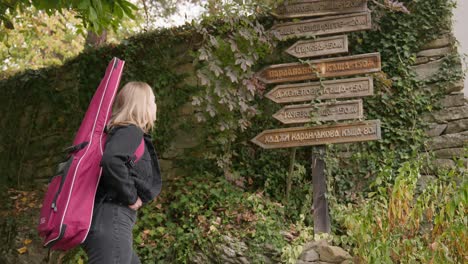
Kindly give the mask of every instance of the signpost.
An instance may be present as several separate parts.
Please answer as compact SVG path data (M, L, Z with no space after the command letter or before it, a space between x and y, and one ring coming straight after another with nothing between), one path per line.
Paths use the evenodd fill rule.
M326 152L326 148L323 144L312 149L311 162L312 179L313 191L313 208L314 230L315 233L331 233L331 224L326 194L327 189L326 180L324 173L326 168L326 164L324 160Z
M378 72L381 70L381 61L379 53L368 53L370 54L365 54L317 60L308 61L305 63L291 63L272 65L265 68L257 73L257 78L263 82L268 84L294 81L311 80L317 80L321 78L334 77L339 77L360 74Z
M272 14L274 16L280 19L298 18L305 17L340 14L353 13L367 11L367 0L337 0L333 1L327 0L299 0L288 4L284 4L276 9Z
M294 159L296 147L313 146L311 160L313 191L314 233L330 233L331 226L326 195L325 160L326 144L362 142L381 139L381 124L379 120L372 120L305 127L293 127L265 130L250 141L265 149L293 148L291 158ZM367 8L367 0L296 0L282 5L272 14L278 18L283 19L324 16L319 18L277 24L270 29L281 39L327 35L371 29L371 15ZM364 54L305 61L304 63L291 63L272 65L264 68L256 74L257 79L267 84L303 81L334 77L343 77L352 75L372 73L381 71L381 59L379 53ZM373 77L360 77L316 82L279 84L266 94L267 98L277 103L310 102L317 99L324 100L333 99L357 98L373 95ZM314 104L290 105L284 107L272 116L284 124L295 124L313 121L334 121L363 118L363 108L362 99L342 101ZM346 34L315 39L300 40L285 51L296 58L318 57L348 52L348 40ZM288 179L287 190L290 190L290 183Z
M308 37L333 34L357 31L362 30L366 30L371 28L371 17L370 12L362 12L353 14L320 18L305 20L298 22L292 22L277 24L270 29L275 33L277 33L280 39L284 39L294 37Z
M369 141L381 139L381 135L380 120L372 120L368 121L330 125L323 125L311 127L296 127L266 130L255 137L252 141L254 143L265 149L285 148L306 146L310 146L341 143L347 143Z
M297 58L301 58L321 56L328 55L344 53L348 53L348 40L347 35L340 35L324 38L316 39L301 41L296 42L295 44L286 50L287 53Z
M344 79L318 82L278 85L268 92L265 97L277 103L286 103L310 101L318 99L322 100L329 99L339 99L361 97L369 96L373 95L373 77L361 77L359 78Z
M306 123L312 121L334 121L354 119L359 119L363 118L363 109L362 100L353 100L349 101L344 101L328 103L314 104L292 105L284 107L272 116L284 124Z

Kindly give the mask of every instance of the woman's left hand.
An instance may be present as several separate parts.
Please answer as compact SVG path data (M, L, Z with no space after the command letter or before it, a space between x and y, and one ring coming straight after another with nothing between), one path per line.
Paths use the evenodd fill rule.
M133 205L129 205L129 209L130 208L133 210L137 211L142 205L142 201L139 196L137 200Z

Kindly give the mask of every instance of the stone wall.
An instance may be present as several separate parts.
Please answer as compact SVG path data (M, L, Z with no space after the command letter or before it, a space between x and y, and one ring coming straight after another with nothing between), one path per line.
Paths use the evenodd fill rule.
M427 135L431 138L427 145L427 149L428 153L434 153L435 159L433 163L434 168L447 168L455 166L454 158L460 158L464 157L464 149L468 144L468 101L463 92L464 86L463 79L456 82L448 84L430 83L430 81L426 84L425 91L433 93L443 92L444 96L439 102L440 110L427 114L424 118L428 125ZM424 81L429 80L441 70L444 57L448 55L456 52L455 41L453 37L449 35L445 35L427 44L417 55L416 63L413 68L416 72L419 80ZM462 65L458 64L459 69L452 69L457 70L461 69ZM431 175L431 169L425 173Z
M36 71L29 71L5 80L0 80L0 124L2 128L0 135L0 182L9 186L47 183L54 173L57 164L66 157L62 150L70 145L83 117L91 98L105 71L107 64L113 56L124 58L127 61L121 83L133 80L151 81L152 76L134 74L139 66L133 57L122 55L123 50L109 48L103 51L97 50L98 55L86 54L81 57L97 57L90 62L78 57L60 67L53 67ZM165 123L163 128L158 122L156 134L169 134L163 142L165 146L157 145L164 175L170 177L183 171L178 168L178 160L186 157L187 153L200 145L204 134L199 123L194 120L194 109L190 103L190 96L186 96L175 105L170 105L168 97L176 97L172 89L183 90L190 86L199 86L193 68L190 44L183 43L170 49L178 55L166 54L172 59L161 62L157 57L150 57L145 61L150 65L166 63L171 65L157 66L159 71L166 71L160 75L171 76L175 74L182 77L175 88L171 82L165 87L152 87L156 90L160 112L158 116L160 122ZM161 43L152 42L153 46L145 46L149 49L158 50ZM152 66L147 66L139 71L150 71ZM87 66L90 70L81 70ZM100 56L104 51L107 56ZM133 40L137 43L145 41Z

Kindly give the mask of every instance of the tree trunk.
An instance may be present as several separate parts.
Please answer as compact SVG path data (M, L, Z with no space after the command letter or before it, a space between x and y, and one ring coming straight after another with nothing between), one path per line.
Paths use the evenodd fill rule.
M103 30L101 34L99 35L98 35L92 31L88 31L87 37L86 38L86 42L85 46L89 48L95 48L101 46L105 44L107 40L107 30Z

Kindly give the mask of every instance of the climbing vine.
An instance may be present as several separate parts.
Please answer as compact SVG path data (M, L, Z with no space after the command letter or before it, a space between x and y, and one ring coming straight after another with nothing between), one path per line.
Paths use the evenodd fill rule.
M69 135L78 125L79 117L84 111L107 61L116 56L125 58L127 67L122 81L139 80L148 82L155 90L159 108L158 125L154 134L157 147L161 154L170 151L175 129L186 125L188 130L192 124L186 120L177 120L177 110L187 102L196 107L196 119L202 122L204 140L201 153L191 156L178 157L174 163L191 174L187 177L174 176L166 181L166 190L157 201L143 210L136 228L135 246L144 261L159 260L163 263L189 263L198 252L208 253L213 246L219 244L224 235L250 241L251 255L261 252L264 245L270 242L278 251L285 250L274 260L293 261L302 242L309 238L311 222L310 153L307 148L298 148L294 163L290 164L290 153L288 149L264 150L252 145L250 140L263 130L280 126L271 116L280 107L262 97L264 91L271 88L259 82L254 73L267 65L295 61L282 51L295 41L278 42L267 30L275 23L267 12L274 6L268 1L244 1L243 5L233 0L225 9L219 7L218 16L205 17L202 23L144 34L124 41L118 46L110 46L94 51L87 51L65 65L69 73L54 68L39 72L30 72L0 83L3 98L12 97L20 101L23 92L35 90L26 100L31 106L41 110L42 104L34 98L67 110L63 117L50 114L51 121L47 125L35 126L30 133L44 134L49 125L64 135L62 128L67 123ZM362 243L354 238L347 237L347 230L351 230L357 237L366 235L359 232L358 222L365 219L370 226L378 226L378 222L372 222L371 205L367 204L365 214L359 211L361 202L374 195L379 203L388 202L392 197L384 195L389 187L396 191L393 200L408 196L397 192L411 189L415 175L418 170L417 164L405 163L411 161L423 150L426 139L423 115L436 109L441 93L428 93L424 88L427 82L439 82L442 90L447 83L458 81L463 74L454 67L460 60L454 55L445 58L441 71L431 80L418 81L412 67L422 45L450 31L451 12L455 4L452 0L428 0L404 1L374 0L369 2L373 20L373 30L348 34L352 54L380 52L382 59L382 72L374 74L375 96L364 99L366 119L381 119L383 140L375 142L328 146L327 169L334 232L342 246L357 247L356 254L368 254ZM18 163L7 162L23 152L19 149L1 163L9 171L16 171ZM21 115L6 119L10 135L17 135L11 131L19 131L17 123ZM285 187L288 182L286 176L292 167L290 182L292 191L285 208ZM180 73L188 63L195 68L195 81L189 82L191 71ZM54 83L54 90L48 89L48 81L60 75L66 81ZM52 156L57 149L69 139L64 137L57 141L57 148L44 154ZM448 222L444 222L442 233L449 239L450 229ZM459 191L455 184L443 192ZM83 254L73 255L72 260L82 260ZM12 105L1 106L6 113ZM20 86L16 91L5 87ZM402 179L410 174L411 182ZM379 211L375 215L382 217L385 212ZM453 203L462 199L457 195ZM461 220L458 216L449 219Z
M244 3L234 3L224 6L221 12L216 16L207 17L204 22L196 26L196 30L202 37L202 45L195 53L197 69L197 75L203 88L197 95L193 97L192 104L202 109L196 116L199 121L209 122L217 135L213 137L211 143L219 147L219 152L214 154L219 167L223 169L226 177L230 180L234 180L230 171L232 156L232 144L236 139L237 131L244 131L251 126L251 121L253 117L259 114L255 99L257 94L265 88L254 76L259 61L272 52L276 43L260 20L271 7L266 4L267 1L243 1Z
M396 168L401 162L411 159L421 151L427 138L424 133L425 123L422 115L436 109L442 93L427 93L424 89L426 81L418 81L412 67L416 59L416 54L423 44L451 31L451 15L456 2L450 0L406 1L375 0L368 3L372 14L374 28L370 31L358 32L349 34L351 54L360 54L374 52L380 52L382 59L382 72L374 75L376 95L365 100L366 119L381 119L383 139L377 142L359 143L343 146L329 146L329 173L337 195L346 200L350 199L349 192L369 190L374 186L373 181L391 183L394 178L382 179L376 178L376 173L386 161L391 161ZM262 99L263 91L269 88L252 78L253 72L266 65L294 61L280 51L293 44L294 40L279 43L264 30L275 23L261 14L244 21L236 19L227 20L223 26L217 27L216 36L206 27L201 27L204 43L198 51L198 75L203 85L207 86L200 95L194 97L193 103L200 107L199 119L207 121L211 128L211 143L216 147L210 157L217 160L225 175L241 186L243 182L258 175L259 185L275 182L271 194L278 197L275 193L285 185L283 174L288 165L288 150L266 151L250 146L249 140L263 130L279 127L270 117L279 107ZM452 69L459 59L455 56L449 56L445 60L441 73L427 82L439 82L443 85L459 80L462 76L462 72ZM268 166L278 166L278 169L265 172L257 164L261 159L269 160ZM309 154L304 150L299 150L297 159L298 166L304 166ZM343 151L353 154L348 158L343 160L340 156ZM257 125L244 131L252 123ZM305 189L302 195L309 195Z

